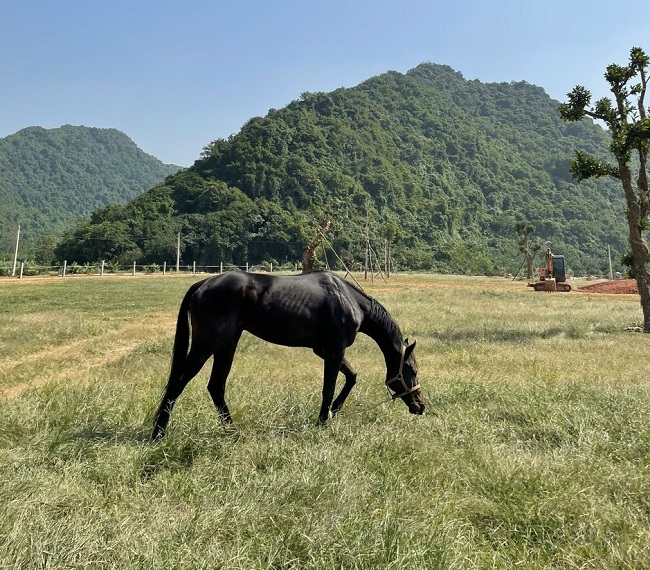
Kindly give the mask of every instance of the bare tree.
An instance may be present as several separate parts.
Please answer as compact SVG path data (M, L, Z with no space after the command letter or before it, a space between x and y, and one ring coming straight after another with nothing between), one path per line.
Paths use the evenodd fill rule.
M312 241L304 251L302 259L302 273L307 273L313 269L313 259L317 248L321 243L330 229L332 225L331 221L327 220L321 227Z
M534 270L533 260L535 255L541 248L541 243L537 242L531 242L529 239L529 235L535 230L535 226L531 223L526 221L520 221L515 224L515 231L517 235L517 241L520 251L524 254L527 268L527 279L532 279Z

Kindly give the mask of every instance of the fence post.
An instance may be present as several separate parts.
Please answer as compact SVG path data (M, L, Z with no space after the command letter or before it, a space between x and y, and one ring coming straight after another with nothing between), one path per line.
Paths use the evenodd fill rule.
M250 263L246 262L246 266L244 267L246 267L245 271L248 272L249 270L249 264Z
M24 264L25 264L24 260L21 259L20 262L19 279L22 279L24 270Z
M163 275L166 275L167 264L166 261L163 264Z
M134 260L133 265L132 275L135 276L136 272L136 263Z
M219 273L222 274L223 274L223 262L220 262L220 269Z
M196 263L197 262L193 261L192 270L192 274L195 275L196 273Z
M274 272L273 271L273 265L274 264L270 263L270 273Z
M101 261L100 276L102 276L104 275L104 271L105 261L103 260Z
M66 276L67 264L67 260L64 260L63 263L62 273L62 277L64 277Z

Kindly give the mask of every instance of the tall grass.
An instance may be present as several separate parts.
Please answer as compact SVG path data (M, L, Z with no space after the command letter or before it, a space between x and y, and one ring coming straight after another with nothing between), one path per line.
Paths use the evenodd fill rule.
M236 428L221 426L205 388L210 366L189 385L173 412L167 439L149 444L150 419L166 380L176 310L191 278L76 279L46 283L0 283L0 568L428 568L650 568L650 394L647 336L624 331L641 318L636 296L535 293L518 283L495 279L430 276L401 276L364 285L395 317L406 336L416 339L421 382L427 395L427 415L413 418L401 403L385 403L383 358L371 340L360 336L347 355L360 372L359 381L340 416L322 429L316 426L321 386L322 363L308 350L273 346L245 334L238 350L226 393Z

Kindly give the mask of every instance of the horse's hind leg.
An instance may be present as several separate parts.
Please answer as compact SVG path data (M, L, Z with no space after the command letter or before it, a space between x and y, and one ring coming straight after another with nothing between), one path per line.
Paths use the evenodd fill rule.
M213 366L208 386L208 389L221 420L227 423L232 423L232 421L228 407L225 401L225 391L226 381L231 368L239 336L231 342L231 344L215 351Z
M340 410L347 398L350 392L356 383L357 374L354 371L345 357L340 365L340 371L345 375L345 383L339 394L333 403L331 408L332 414L336 414Z
M187 385L199 372L211 354L211 349L204 347L200 347L193 345L184 362L182 373L178 376L170 376L166 389L157 412L152 435L152 439L156 440L163 437L173 407L176 400L181 394Z

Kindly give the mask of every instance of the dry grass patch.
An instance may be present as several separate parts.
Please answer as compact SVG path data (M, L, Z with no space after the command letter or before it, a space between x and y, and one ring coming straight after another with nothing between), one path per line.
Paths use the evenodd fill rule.
M146 342L154 342L160 339L169 339L175 321L171 316L154 322L142 322L125 324L109 331L98 332L86 340L76 340L27 354L19 358L4 358L0 370L0 398L13 397L29 389L39 388L50 382L75 382L89 377L94 369L104 367L127 357Z

